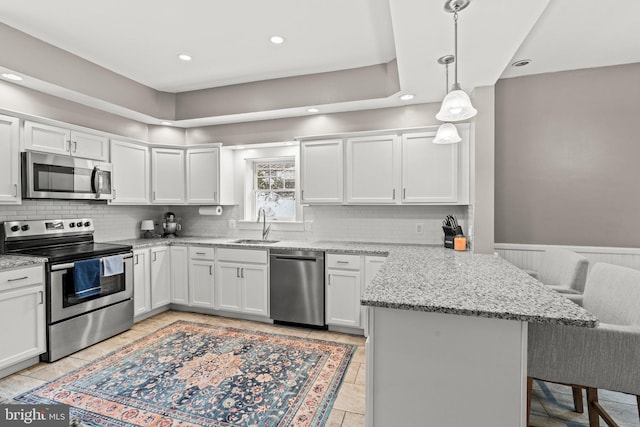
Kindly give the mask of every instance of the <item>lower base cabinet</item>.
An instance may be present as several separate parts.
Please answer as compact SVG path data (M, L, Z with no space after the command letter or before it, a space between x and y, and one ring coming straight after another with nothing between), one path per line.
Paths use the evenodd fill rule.
M188 258L188 248L185 246L170 246L171 283L170 287L171 289L170 295L171 303L186 305L189 304L189 281Z
M267 252L262 250L229 249L223 248L218 250L218 254L216 266L217 300L217 308L221 310L244 313L261 316L269 316L269 302Z
M151 248L150 253L151 290L151 308L155 309L169 304L171 300L171 292L170 259L170 251L168 246L157 247Z
M133 298L134 302L134 318L148 312L151 310L151 282L150 259L150 249L139 249L133 251L133 278L134 294Z
M214 248L204 247L189 247L189 306L215 309L215 293Z
M39 355L45 352L45 334L44 275L42 266L38 266L0 272L0 325L4 325L0 329L0 370Z

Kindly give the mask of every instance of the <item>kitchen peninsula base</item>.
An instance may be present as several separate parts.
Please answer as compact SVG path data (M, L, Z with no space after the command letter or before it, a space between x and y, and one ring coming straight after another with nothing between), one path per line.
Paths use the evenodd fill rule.
M527 323L520 321L375 307L369 307L369 336L366 343L367 372L366 385L366 427L400 425L467 426L524 427L526 422L526 383Z

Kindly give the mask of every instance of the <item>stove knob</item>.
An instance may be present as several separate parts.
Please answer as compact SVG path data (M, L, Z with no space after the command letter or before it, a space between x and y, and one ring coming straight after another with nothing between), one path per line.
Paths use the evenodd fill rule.
M69 223L69 227L71 228L75 228L76 224L74 222L70 222L72 223Z
M83 223L81 222L77 222L77 227L82 227Z
M85 228L86 227L88 227L92 224L88 221L84 223Z
M20 226L16 225L15 225L10 228L10 229L12 232L16 232L20 230Z
M24 225L21 227L22 231L28 231L30 228L30 226L28 225Z

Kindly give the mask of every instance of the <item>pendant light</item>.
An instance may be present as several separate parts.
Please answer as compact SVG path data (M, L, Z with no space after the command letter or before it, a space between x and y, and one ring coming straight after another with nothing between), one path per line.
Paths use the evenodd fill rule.
M477 110L473 106L467 93L462 90L458 82L458 77L457 72L459 56L457 50L457 28L458 12L466 8L471 0L446 0L444 8L447 13L453 13L454 21L454 47L455 63L454 70L455 81L450 91L444 98L440 111L436 114L436 118L441 121L447 122L467 120L473 117L477 114Z
M439 126L435 137L432 142L436 144L448 144L457 143L461 141L461 139L458 133L457 129L453 124L449 123L444 123ZM448 69L449 64L455 61L455 57L452 55L446 55L438 59L438 63L445 66L446 73L445 86L445 93L448 89L449 85L448 78L449 74Z

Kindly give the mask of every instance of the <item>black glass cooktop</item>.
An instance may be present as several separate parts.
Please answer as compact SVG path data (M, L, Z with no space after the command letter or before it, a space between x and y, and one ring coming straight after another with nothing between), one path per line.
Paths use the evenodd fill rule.
M90 243L70 244L66 245L32 248L18 251L20 254L44 257L48 258L50 262L54 263L67 262L72 262L78 260L94 258L126 253L132 250L132 246L128 245L123 245L103 243L96 243L92 242Z

